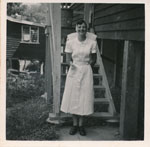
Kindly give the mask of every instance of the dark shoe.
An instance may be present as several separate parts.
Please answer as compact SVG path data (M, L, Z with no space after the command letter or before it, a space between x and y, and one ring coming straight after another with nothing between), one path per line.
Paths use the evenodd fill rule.
M78 129L78 127L76 126L72 126L74 127L71 127L69 134L71 135L75 135L77 133Z
M86 136L86 132L83 126L82 126L80 127L79 128L79 132L81 136Z

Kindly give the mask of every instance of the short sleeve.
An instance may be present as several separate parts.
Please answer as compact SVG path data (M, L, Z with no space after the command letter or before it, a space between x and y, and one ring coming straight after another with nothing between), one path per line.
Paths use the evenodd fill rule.
M97 47L97 42L95 40L92 45L91 52L92 53L96 53L96 52L98 45Z
M66 53L72 53L71 41L67 40L65 50Z

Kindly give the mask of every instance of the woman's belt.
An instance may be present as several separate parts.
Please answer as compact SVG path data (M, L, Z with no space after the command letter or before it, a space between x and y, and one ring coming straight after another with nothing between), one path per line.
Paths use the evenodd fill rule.
M80 65L89 65L89 61L73 61L73 64Z

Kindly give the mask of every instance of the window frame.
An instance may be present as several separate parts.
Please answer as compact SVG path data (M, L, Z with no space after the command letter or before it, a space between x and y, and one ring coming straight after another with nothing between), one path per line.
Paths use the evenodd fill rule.
M39 44L39 28L40 27L36 26L22 25L21 28L21 43L30 44ZM29 28L30 41L29 42L25 42L23 38L25 37L23 37L24 33L24 30L23 32L24 28L25 27ZM36 42L32 42L31 39L31 29L33 28L37 28L37 41Z

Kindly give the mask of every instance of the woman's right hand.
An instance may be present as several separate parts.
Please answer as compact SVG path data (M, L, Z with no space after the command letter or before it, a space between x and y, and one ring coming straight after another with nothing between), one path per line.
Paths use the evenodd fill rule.
M76 73L77 69L76 65L75 65L71 62L70 61L70 66L68 74L69 77L74 77Z

